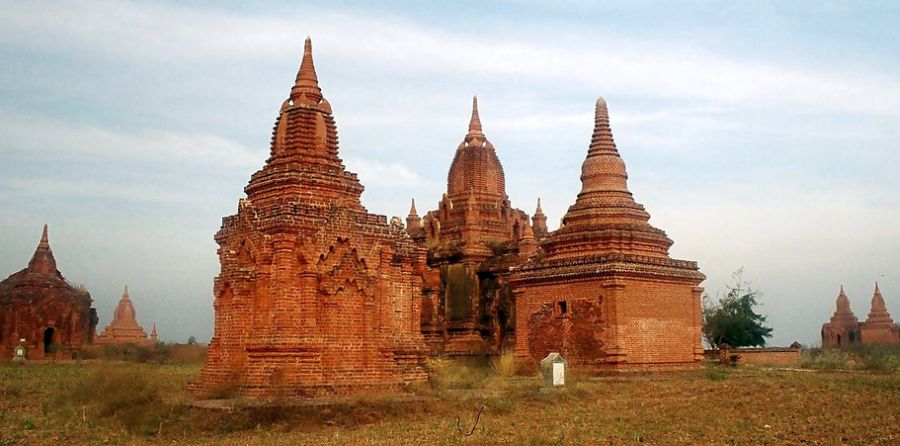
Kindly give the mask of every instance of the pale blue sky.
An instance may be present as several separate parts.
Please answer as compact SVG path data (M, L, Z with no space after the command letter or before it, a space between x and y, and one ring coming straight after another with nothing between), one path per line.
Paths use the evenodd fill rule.
M321 87L334 108L345 163L367 187L362 200L371 212L404 217L413 196L421 212L437 206L454 150L464 134L472 95L478 94L484 128L503 162L512 205L532 212L538 195L553 227L577 195L579 168L589 144L594 99L608 99L614 135L628 167L630 189L674 241L673 257L699 261L709 292L720 293L734 269L744 265L746 278L763 291L762 307L776 331L772 344L817 343L819 328L832 312L839 285L843 283L858 317L865 319L875 280L879 280L890 311L900 320L900 56L900 5L894 2L541 2L537 1L479 2L274 2L228 5L217 2L0 2L0 277L24 268L46 222L61 272L91 290L104 327L127 282L141 322L148 328L156 320L162 339L208 338L212 331L212 280L219 269L212 238L223 216L233 213L250 174L263 165L275 116L296 75L304 36L311 35Z

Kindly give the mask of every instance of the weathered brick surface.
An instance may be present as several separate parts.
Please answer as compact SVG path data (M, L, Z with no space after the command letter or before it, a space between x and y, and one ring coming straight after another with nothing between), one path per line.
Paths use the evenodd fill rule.
M829 322L823 324L821 331L822 345L826 347L837 347L855 344L900 344L900 325L894 323L888 311L879 287L876 283L871 303L871 309L865 321L860 323L850 308L850 301L842 286L836 302L836 310Z
M28 267L8 277L0 283L0 359L9 359L12 355L12 350L24 337L29 359L38 359L50 357L71 357L78 348L92 341L98 320L96 310L91 307L92 300L89 293L71 286L58 270L48 239L47 228L45 224L41 239ZM53 344L59 347L54 353Z
M560 351L575 366L596 370L647 370L672 369L696 366L702 358L699 284L704 278L694 262L670 259L667 252L673 242L660 230L649 225L649 214L633 198L626 185L627 173L612 138L606 104L602 99L597 102L594 132L587 157L582 166L582 190L564 218L562 227L541 242L539 251L530 262L514 267L510 282L515 294L516 328L515 354L529 363L535 363L551 351Z
M138 324L134 307L129 295L127 285L122 296L116 307L112 321L109 323L102 333L97 336L93 343L100 345L109 344L118 344L131 343L143 345L148 345L156 342L156 337L155 324L152 335L153 339L149 338L145 330Z
M448 174L446 191L436 210L429 212L420 220L413 206L407 219L411 234L421 245L429 249L428 264L438 272L439 281L427 289L424 300L428 310L422 313L421 327L432 352L467 354L496 351L513 340L515 326L512 317L512 293L507 283L508 269L522 257L530 255L536 246L535 237L528 214L512 207L506 193L504 172L493 145L484 135L477 105L477 99L473 97L473 106L468 132L456 150Z
M322 96L314 69L309 39L291 96L283 104L272 135L271 154L264 168L254 174L245 190L249 198L240 200L237 214L223 219L223 226L216 235L221 271L214 284L215 329L202 379L194 388L199 391L235 386L246 396L287 394L307 396L392 390L427 377L422 367L425 349L419 326L421 295L426 274L425 251L411 240L401 226L387 224L386 217L369 214L359 201L363 188L354 174L345 171L338 154L338 139L330 105Z

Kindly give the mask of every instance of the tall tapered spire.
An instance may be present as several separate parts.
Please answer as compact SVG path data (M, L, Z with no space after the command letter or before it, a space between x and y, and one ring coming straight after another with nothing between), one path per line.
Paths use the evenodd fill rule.
M621 158L615 144L610 126L608 110L606 101L602 97L597 99L595 106L595 119L594 128L588 154L582 166L582 194L602 192L613 192L630 194L627 188L627 174L624 162Z
M537 199L537 202L535 214L543 214L541 206L541 199L539 196Z
M469 125L469 134L482 134L482 126L478 110L477 96L473 96L472 108L472 112Z
M297 75L295 84L291 91L291 100L300 102L318 104L322 99L322 94L319 85L313 61L311 40L308 36L305 42L303 55L300 68Z
M43 227L41 238L37 247L29 263L28 270L33 273L42 274L58 274L56 262L49 244L48 233L48 227L45 223Z
M867 326L876 325L884 325L889 326L893 325L893 321L888 311L883 297L880 290L877 281L875 284L875 288L871 302L870 311L865 322Z
M615 144L610 126L610 123L607 104L604 98L600 97L595 104L595 123L589 153L594 153L607 152L618 156L618 152Z
M550 236L543 246L548 259L555 260L580 257L586 253L619 253L666 257L672 242L663 231L650 225L648 221L650 217L642 205L635 202L627 187L627 175L625 165L616 148L610 127L606 101L600 97L595 104L595 124L588 152L581 168L582 189L563 219L560 229Z
M127 285L125 285L122 297L122 299L129 299L130 301L130 298Z

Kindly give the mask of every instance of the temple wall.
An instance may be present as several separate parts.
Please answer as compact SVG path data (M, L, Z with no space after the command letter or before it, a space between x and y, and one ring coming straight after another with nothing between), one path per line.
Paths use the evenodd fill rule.
M533 364L552 351L559 352L573 364L602 370L608 369L679 368L698 364L703 355L700 341L699 290L691 284L672 282L606 278L585 281L557 282L548 281L540 284L522 284L516 287L516 355Z

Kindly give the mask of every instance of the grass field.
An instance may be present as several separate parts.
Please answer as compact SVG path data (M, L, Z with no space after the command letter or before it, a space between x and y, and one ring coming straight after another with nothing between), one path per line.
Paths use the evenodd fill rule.
M710 367L696 372L592 378L573 376L565 392L541 394L537 377L503 377L485 364L441 364L435 385L414 390L424 401L405 403L360 398L351 405L297 409L273 408L228 412L187 408L186 383L198 375L199 365L138 364L118 361L86 361L82 363L31 363L26 366L0 365L0 445L191 444L228 445L453 445L457 444L574 445L637 444L680 445L706 444L715 445L900 445L900 375L893 373L830 371L780 371L763 369ZM471 437L461 434L456 421L467 434L483 404L485 408Z

